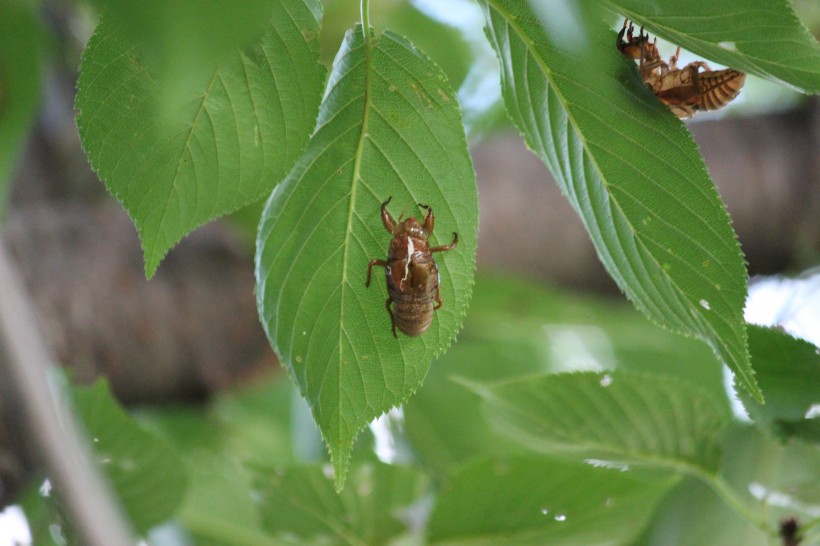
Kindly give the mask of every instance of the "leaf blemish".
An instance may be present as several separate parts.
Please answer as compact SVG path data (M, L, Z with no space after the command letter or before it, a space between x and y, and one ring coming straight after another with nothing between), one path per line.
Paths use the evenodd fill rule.
M433 102L424 90L415 82L411 83L411 87L417 96L423 108L428 108L428 109L433 107Z

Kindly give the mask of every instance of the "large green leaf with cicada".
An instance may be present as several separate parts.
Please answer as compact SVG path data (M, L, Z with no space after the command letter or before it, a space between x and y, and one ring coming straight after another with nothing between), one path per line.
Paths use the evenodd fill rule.
M728 215L690 135L680 122L642 85L634 66L615 49L615 33L594 14L564 22L576 24L578 32L568 34L543 5L517 0L482 1L488 34L501 64L502 90L508 112L534 153L550 168L559 186L585 224L605 268L636 307L655 322L674 331L704 340L737 375L741 384L758 398L763 398L755 382L748 355L743 310L747 284L745 264Z
M476 247L477 205L475 178L454 93L439 68L403 38L389 32L366 39L360 27L349 31L333 65L314 135L292 172L272 195L262 216L257 243L256 267L258 308L270 341L309 404L331 454L338 488L343 483L352 444L357 432L375 417L406 400L420 385L434 357L448 347L460 327L472 289ZM449 243L456 231L461 239L455 250L435 254L439 269L442 304L430 327L421 337L392 336L390 316L384 307L387 296L382 269L369 289L364 286L369 262L375 258L385 259L391 236L382 225L379 205L392 196L390 211L419 216L418 202L432 206L436 219L430 245Z

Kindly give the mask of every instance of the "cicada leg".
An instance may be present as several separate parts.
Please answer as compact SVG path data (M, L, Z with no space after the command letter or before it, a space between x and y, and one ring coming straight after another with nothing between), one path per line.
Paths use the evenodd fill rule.
M448 245L445 245L437 247L431 248L430 251L432 253L451 250L455 248L458 242L458 234L455 232L453 232L454 237L452 243Z
M396 330L396 326L395 319L394 315L390 307L391 303L394 301L392 296L388 296L385 303L386 309L391 320L392 331L394 338L398 338Z
M396 224L395 220L386 209L387 206L392 199L391 195L388 199L381 204L381 215L384 226L388 232L392 234Z
M616 44L620 49L622 47L624 34L627 32L627 25L628 19L625 19L622 28L617 35ZM630 30L630 36L631 34L631 28Z
M426 209L427 212L424 219L423 228L428 235L431 234L434 228L434 224L435 220L432 208L429 206L418 202L418 206L423 209Z
M367 273L366 283L366 287L370 288L369 287L371 280L372 266L378 266L383 267L387 266L387 262L383 260L379 259L374 259L369 262Z

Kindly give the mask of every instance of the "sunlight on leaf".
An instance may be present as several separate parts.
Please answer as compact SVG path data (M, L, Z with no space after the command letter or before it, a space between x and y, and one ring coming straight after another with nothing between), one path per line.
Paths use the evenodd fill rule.
M351 446L358 431L378 415L407 399L420 386L432 359L452 342L461 324L472 289L476 248L477 204L475 180L455 97L440 69L405 40L389 32L366 43L359 28L349 31L334 64L314 135L307 149L284 183L275 190L264 211L257 242L256 270L259 313L271 343L310 406L330 452L336 474L337 488L343 484ZM437 311L430 329L419 337L392 336L390 318L385 309L386 290L381 270L374 270L376 282L364 288L369 260L385 257L391 235L383 228L378 207L389 197L393 198L390 210L395 214L408 206L408 214L418 216L417 202L432 205L436 216L433 244L449 243L453 232L459 232L460 242L454 250L436 255L443 306Z
M76 104L79 133L91 164L115 197L122 202L138 229L145 256L146 275L152 276L165 253L191 230L205 222L262 198L283 178L306 143L315 120L325 71L318 63L318 39L320 7L317 0L272 3L273 14L258 44L214 60L211 76L184 104L170 105L163 103L166 90L135 54L136 46L127 42L124 33L106 19L99 24L84 53L80 69Z

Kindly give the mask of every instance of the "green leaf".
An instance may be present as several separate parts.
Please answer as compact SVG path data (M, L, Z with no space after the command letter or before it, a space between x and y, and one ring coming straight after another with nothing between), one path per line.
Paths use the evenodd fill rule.
M749 347L758 380L767 397L766 405L757 404L752 398L741 393L746 408L755 421L782 438L796 435L820 444L820 418L807 419L806 415L812 407L820 404L820 349L808 342L795 338L780 330L753 325L749 325Z
M407 509L420 498L427 488L427 480L413 468L374 463L355 467L351 472L350 487L338 494L334 490L330 467L280 467L270 471L257 471L255 483L260 500L262 524L273 535L297 537L300 544L311 540L321 544L345 544L380 545L409 531L406 514Z
M317 63L320 4L315 0L271 3L273 14L258 44L213 60L210 75L183 103L167 103L166 90L136 54L136 45L125 40L125 34L104 18L83 53L76 101L78 130L88 157L110 192L120 200L137 226L144 251L146 273L150 277L167 251L192 229L205 222L262 198L285 176L308 139L317 111L325 70Z
M243 546L271 546L280 544L262 528L255 492L251 486L248 472L227 452L195 450L185 454L186 471L190 477L190 486L183 505L178 514L178 520L195 539L196 545Z
M820 45L797 17L790 2L786 0L749 0L739 3L734 0L662 0L648 4L641 0L601 0L610 8L644 26L654 34L706 58L724 65L788 85L802 92L820 93Z
M720 461L720 450L716 437L726 423L727 416L715 399L693 384L659 375L619 372L604 374L584 372L523 378L490 384L464 383L483 398L483 411L497 431L534 450L550 454L566 453L579 457L592 457L630 463L644 463L685 472L714 474Z
M43 46L43 31L32 6L28 2L18 1L2 1L0 5L0 219L5 211L7 187L23 143L40 103L40 86L41 58Z
M271 3L265 0L245 0L241 2L223 2L219 0L178 0L171 2L160 0L143 0L139 2L124 0L90 0L90 2L124 33L124 38L137 47L139 56L165 83L172 85L188 78L207 77L207 72L213 72L213 60L221 57L235 48L245 46L259 37L273 9Z
M136 529L143 533L154 525L169 519L180 505L186 490L186 474L180 471L182 463L175 451L169 446L141 428L124 412L111 396L106 382L100 380L93 387L76 388L74 398L75 407L84 424L88 436L93 439L93 448L104 470Z
M325 455L315 427L297 427L294 415L294 399L301 400L295 392L295 388L282 373L275 382L264 382L238 392L219 395L212 406L212 411L225 440L225 450L244 464L297 463L299 435L308 435L315 440L320 454Z
M667 375L693 382L719 404L725 416L731 414L722 381L722 367L704 344L658 329L626 302L574 294L507 276L489 276L478 273L474 294L458 343L433 364L424 385L404 406L405 430L416 455L425 466L445 476L457 465L481 455L494 455L520 452L522 448L493 430L480 411L481 398L454 381L454 377L486 382L547 372L624 370Z
M289 412L291 385L282 375L274 385L267 382L236 392L221 393L207 406L179 406L155 408L140 411L141 421L176 445L182 456L188 482L187 493L176 518L198 546L271 546L283 543L265 532L261 525L258 505L246 465L264 461L268 464L294 461L294 456L287 426L291 417Z
M361 28L349 31L333 66L316 130L306 151L284 183L274 191L263 215L257 241L256 269L258 306L269 340L309 404L330 452L339 489L343 483L351 447L358 430L380 414L404 401L420 386L432 359L452 342L464 317L473 282L477 224L477 199L475 181L455 97L440 69L405 40L389 32L365 42ZM379 204L392 196L393 215L407 206L413 211L419 202L433 206L437 223L432 244L449 243L454 231L461 237L456 249L436 255L443 306L437 311L430 329L419 337L392 336L390 318L385 310L386 288L382 280L364 288L368 264L372 258L385 258L391 235L382 227Z
M747 287L747 272L730 220L692 140L683 126L641 83L633 66L613 47L614 33L597 21L587 20L583 27L586 34L564 43L549 33L556 30L524 0L495 0L483 3L488 34L498 54L501 67L503 96L509 113L531 149L549 167L562 190L583 221L608 272L637 308L657 323L671 330L703 339L737 375L741 384L762 402L748 358L745 326L742 313Z
M650 519L657 504L673 484L675 480L652 481L636 477L632 473L594 467L588 464L550 459L511 458L476 462L457 472L439 494L429 527L429 536L431 544L486 545L506 544L529 545L626 544L635 538Z

